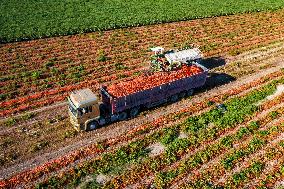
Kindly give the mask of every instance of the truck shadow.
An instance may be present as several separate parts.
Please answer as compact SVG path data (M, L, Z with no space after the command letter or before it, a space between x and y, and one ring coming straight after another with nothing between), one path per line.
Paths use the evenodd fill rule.
M227 84L231 82L236 80L236 78L232 76L225 73L210 73L209 72L208 77L204 86L200 88L202 89L200 90L209 90L216 87Z
M226 65L226 60L223 58L219 56L217 57L212 57L203 59L200 64L208 69L209 69L208 77L204 86L198 89L196 89L196 92L203 92L219 86L224 85L231 82L236 80L236 78L232 76L225 73L218 73L210 72L210 70L214 68L219 67Z
M225 59L219 56L217 57L204 58L200 63L200 64L210 70L211 69L222 66L224 66L226 63Z

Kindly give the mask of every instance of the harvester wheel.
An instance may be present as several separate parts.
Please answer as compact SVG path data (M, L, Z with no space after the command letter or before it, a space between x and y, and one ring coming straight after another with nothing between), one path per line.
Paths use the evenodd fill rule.
M126 120L128 116L126 112L122 112L120 113L119 114L118 119L121 121Z

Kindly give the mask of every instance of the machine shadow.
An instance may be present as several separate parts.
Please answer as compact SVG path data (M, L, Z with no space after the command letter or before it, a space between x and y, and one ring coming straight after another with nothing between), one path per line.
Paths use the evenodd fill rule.
M196 93L200 93L214 88L217 87L224 85L236 80L236 78L228 74L224 73L215 73L210 71L211 69L219 67L224 66L226 65L226 61L224 58L220 57L209 57L211 58L203 59L200 64L205 67L209 70L208 77L207 77L205 85L198 89L196 89Z
M226 63L225 59L219 56L220 57L212 57L203 59L200 63L200 64L210 70L211 69L222 66L224 66Z

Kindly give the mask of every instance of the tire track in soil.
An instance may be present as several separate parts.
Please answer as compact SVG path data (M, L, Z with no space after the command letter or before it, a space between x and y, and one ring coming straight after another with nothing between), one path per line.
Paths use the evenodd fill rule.
M102 128L99 130L92 132L86 136L82 137L80 141L69 145L62 148L57 151L52 152L43 154L40 154L36 157L30 160L20 163L16 165L5 168L5 170L0 170L0 174L1 178L6 178L18 172L33 168L45 162L61 156L72 151L96 142L100 140L122 136L126 132L142 124L153 121L160 116L175 112L184 108L191 104L193 104L210 96L215 95L233 88L237 87L261 77L274 72L284 67L284 62L280 62L277 66L249 76L242 78L238 80L218 87L202 93L196 95L191 99L180 101L174 104L169 105L165 107L160 107L147 114L143 116L142 115L134 119L128 121L118 122ZM50 109L50 112L53 108L57 108L58 104L51 107L47 107L36 110L37 112L41 112L46 109ZM60 110L63 112L66 110L63 104L59 105L64 107Z

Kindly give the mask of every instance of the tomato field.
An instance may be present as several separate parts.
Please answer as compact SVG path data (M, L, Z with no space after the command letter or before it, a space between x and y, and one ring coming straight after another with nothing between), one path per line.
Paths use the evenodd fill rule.
M276 12L258 13L225 17L221 17L152 26L124 29L71 36L36 40L27 42L11 43L0 46L2 65L1 76L1 104L0 115L4 116L48 105L65 99L69 91L80 88L86 87L90 87L97 90L102 83L138 76L148 65L150 53L148 50L151 46L160 45L169 48L177 48L185 46L192 43L199 45L205 56L220 56L226 52L230 55L236 55L246 50L256 47L281 41L284 35L283 28L283 9Z
M122 13L111 12L121 1L107 1L96 7L107 14L101 15L92 24L87 20L93 18L95 12L92 8L84 9L92 4L90 0L78 5L79 17L77 21L65 19L58 23L59 15L41 11L49 4L51 9L58 5L57 10L64 8L64 2L40 2L22 1L23 6L11 10L11 15L19 14L18 9L27 9L27 14L37 3L43 6L34 12L36 16L42 15L46 22L52 22L53 27L41 21L31 27L27 24L24 28L12 34L11 29L16 26L8 19L6 23L11 26L0 30L1 40L0 49L1 71L0 69L0 188L178 188L255 188L262 189L283 187L284 173L284 16L283 1L254 1L255 4L238 1L221 1L205 11L204 7L213 1L195 1L185 7L182 0L176 2L172 17L162 14L170 1L165 1L162 7L158 2L146 1L135 7L135 2L128 2L130 11L138 11L139 17L126 19ZM208 69L208 75L204 86L196 89L192 96L179 97L179 100L141 111L137 117L109 124L90 132L78 132L72 126L69 120L66 98L73 90L89 88L98 95L100 87L104 85L112 96L119 97L145 90L179 79L200 74L202 70L194 64L165 72L148 72L152 53L150 47L161 46L167 49L187 49L193 45L200 49L204 57L200 64ZM76 3L69 1L65 4L66 11L73 10ZM16 2L4 1L0 9L7 9ZM155 18L149 13L156 10L158 4L160 9ZM187 12L188 6L197 6L198 9ZM34 22L28 16L22 24ZM98 27L96 23L101 19L106 19ZM145 14L145 7L154 6ZM6 15L2 10L0 23ZM89 10L91 12L88 18L84 18ZM133 25L145 25L137 27L126 28ZM18 22L19 17L15 16L14 22ZM52 28L48 32L44 26ZM229 2L230 8L224 9ZM22 40L16 43L8 41Z
M25 0L20 2L13 0L1 1L0 12L0 22L2 27L0 29L0 42L6 42L17 41L47 37L62 35L67 35L93 31L98 31L133 26L137 26L176 21L208 17L241 13L248 12L255 12L281 9L284 5L283 0L256 0L252 1L232 0L213 1L209 0L202 0L180 0L174 1L166 0L162 1L146 0L142 1L134 0L120 0L92 1L86 0L74 1L70 0L62 2L54 0L41 1Z

